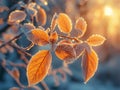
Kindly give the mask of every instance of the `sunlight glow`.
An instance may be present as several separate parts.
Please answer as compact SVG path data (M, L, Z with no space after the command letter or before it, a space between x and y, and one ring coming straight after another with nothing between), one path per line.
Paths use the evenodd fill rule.
M113 15L113 11L111 7L107 6L104 8L104 12L105 16L109 16Z

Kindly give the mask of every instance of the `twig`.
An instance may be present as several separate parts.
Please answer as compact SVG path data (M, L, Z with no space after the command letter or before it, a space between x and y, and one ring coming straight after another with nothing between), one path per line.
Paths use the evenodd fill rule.
M26 68L26 64L20 63L17 64L12 62L8 62L11 63L9 64L15 67L22 67Z
M21 88L25 88L27 87L23 85L19 80L20 79L14 78L14 77L11 71L7 68L6 68L4 64L2 64L2 66L9 74L9 75L13 77L17 83Z
M15 48L19 51L30 57L32 57L32 55L28 53L24 50L12 43L9 43L9 45Z
M10 40L2 44L0 47L1 48L10 43L16 39L18 39L21 35L22 37L23 33L20 33L20 34L16 36Z
M81 41L74 37L65 36L58 34L59 37L65 38L76 41L76 42L80 42Z
M49 90L49 89L46 83L44 82L46 81L41 81L43 82L40 82L44 89L45 90Z

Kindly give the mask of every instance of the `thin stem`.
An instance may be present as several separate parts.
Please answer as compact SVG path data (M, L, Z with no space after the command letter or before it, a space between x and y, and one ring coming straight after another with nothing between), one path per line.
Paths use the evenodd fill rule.
M2 44L0 47L1 48L8 44L17 39L24 34L22 33L20 33L20 34L16 36L10 40Z
M49 90L49 89L46 83L44 82L46 81L41 81L43 82L40 82L44 89L45 90Z
M11 71L7 68L6 68L4 64L2 64L2 67L7 71L10 76L12 76L17 83L21 88L25 88L27 87L23 85L19 80L19 79L14 77Z
M65 36L58 34L59 37L65 38L76 41L76 42L80 42L77 38L73 37Z

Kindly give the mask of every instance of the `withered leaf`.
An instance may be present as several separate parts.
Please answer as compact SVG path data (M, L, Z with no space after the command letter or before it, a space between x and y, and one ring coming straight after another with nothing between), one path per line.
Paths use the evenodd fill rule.
M42 50L38 52L33 56L32 57L30 60L29 64L28 62L27 71L27 75L29 86L35 85L36 84L43 80L47 75L52 61L52 56L49 50Z
M91 52L87 52L87 51L86 49L82 59L82 67L84 75L84 82L87 83L89 79L93 77L98 67L98 57L95 51L92 49Z
M67 44L58 44L58 46L56 48L55 53L58 58L66 62L66 63L70 63L75 59L76 55L75 51L71 45Z
M35 44L41 46L45 45L49 43L49 38L48 34L44 31L40 29L34 29L32 30L28 33L27 38Z
M60 13L58 16L57 21L58 27L61 32L66 33L70 33L72 29L72 22L68 15L64 13Z
M13 24L23 22L21 21L25 20L26 16L26 13L24 11L20 10L14 10L16 11L12 11L9 16L8 21L9 24Z
M77 59L84 53L82 52L86 49L89 53L91 51L90 47L87 43L83 42L84 43L77 43L73 45L73 47L76 53L76 59Z
M87 26L87 24L85 20L83 20L85 19L81 17L76 20L75 28L76 30L80 30L82 32L79 36L81 37L85 34Z
M100 35L96 34L91 36L87 39L87 43L92 46L98 46L104 43L105 39L106 41L105 37L104 37Z
M38 6L37 9L36 21L39 26L41 25L42 26L46 24L47 16L45 11L42 7Z
M58 35L56 31L50 34L50 42L53 43L57 42L58 38Z

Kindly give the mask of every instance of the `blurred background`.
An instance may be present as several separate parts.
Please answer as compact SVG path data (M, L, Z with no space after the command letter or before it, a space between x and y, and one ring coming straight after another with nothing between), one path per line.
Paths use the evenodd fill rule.
M64 12L68 14L72 20L73 24L74 24L76 19L79 17L83 17L87 22L87 31L82 39L83 40L87 39L90 35L94 34L98 34L103 35L107 39L103 45L94 48L97 53L99 57L99 66L97 71L94 77L86 84L83 83L83 77L81 69L81 59L77 61L70 65L69 66L72 72L72 75L67 75L67 80L64 82L61 81L59 86L55 86L54 84L53 77L49 76L45 79L45 80L51 90L100 90L120 90L120 41L120 0L40 0L42 6L45 10L47 14L47 22L45 26L44 25L45 28L49 26L53 15L56 11L56 13ZM15 82L1 66L0 67L0 90L9 90L9 88L13 86L18 86ZM19 1L26 1L24 0L0 0L0 6L5 5L9 8L11 7ZM19 61L19 55L17 55L14 50L13 54L9 53L5 53L4 57L10 60L15 62ZM54 56L53 64L55 68L57 68L61 65L59 60ZM29 52L33 53L36 52L39 48L40 47L35 47ZM21 45L23 44L24 38L23 41L20 41ZM0 53L0 57L3 57L2 53L1 55ZM0 12L0 17L2 17L2 15ZM26 82L23 80L21 79L22 82ZM21 74L21 76L25 77L25 76Z

